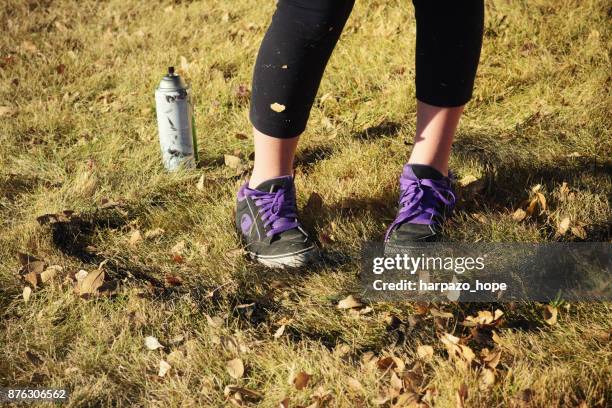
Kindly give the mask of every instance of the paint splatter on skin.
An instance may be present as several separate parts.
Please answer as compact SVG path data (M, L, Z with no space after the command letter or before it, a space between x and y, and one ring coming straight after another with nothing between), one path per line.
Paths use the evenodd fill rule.
M276 103L271 104L270 107L272 110L279 113L284 111L286 109L285 105L280 104L275 102Z

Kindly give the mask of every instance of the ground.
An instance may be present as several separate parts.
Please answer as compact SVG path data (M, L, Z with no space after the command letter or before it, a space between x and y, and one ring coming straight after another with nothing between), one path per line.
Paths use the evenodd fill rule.
M439 304L377 303L341 310L337 302L357 292L358 251L363 240L379 240L396 212L397 178L409 152L415 126L413 9L409 1L358 1L324 79L298 153L296 175L298 202L306 228L314 234L325 252L326 262L321 268L288 272L269 271L244 258L232 223L235 192L250 163L248 97L253 61L274 7L274 1L95 1L1 0L0 61L0 386L66 387L72 391L68 406L116 406L213 407L230 405L359 407L370 406L506 407L607 406L610 398L610 303ZM610 129L610 3L603 0L487 0L485 42L474 96L465 113L450 163L463 185L457 212L446 228L451 241L610 241L611 144ZM200 158L198 169L168 174L160 164L153 91L168 65L175 65L193 87ZM482 321L473 329L461 324L480 311ZM144 345L150 335L164 346L151 351ZM88 280L74 291L75 274ZM498 320L488 315L498 309L505 314Z

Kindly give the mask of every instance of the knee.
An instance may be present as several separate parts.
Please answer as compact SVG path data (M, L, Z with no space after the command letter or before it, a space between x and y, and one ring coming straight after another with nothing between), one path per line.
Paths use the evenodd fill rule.
M341 31L345 24L352 10L355 0L279 0L274 19L283 25L289 25L300 32L304 38L313 39L318 39L331 33Z

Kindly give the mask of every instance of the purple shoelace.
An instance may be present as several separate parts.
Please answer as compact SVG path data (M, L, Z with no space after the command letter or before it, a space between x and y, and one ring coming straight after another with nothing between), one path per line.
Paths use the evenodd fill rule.
M276 192L268 192L251 189L247 190L247 194L252 197L258 207L259 212L265 228L270 230L266 231L266 236L270 237L288 230L298 227L295 194L290 190L279 188Z
M391 232L398 226L405 222L409 222L417 224L434 225L441 219L442 204L446 211L451 211L455 204L456 199L451 187L450 180L447 178L439 180L427 179L422 179L407 177L403 174L400 178L400 188L399 211L398 215L387 231L384 241L388 241Z

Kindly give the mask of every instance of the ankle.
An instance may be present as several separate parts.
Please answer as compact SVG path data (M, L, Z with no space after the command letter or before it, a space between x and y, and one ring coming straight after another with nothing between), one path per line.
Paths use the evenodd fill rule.
M289 176L293 176L292 172L288 171L284 172L283 171L261 174L255 171L254 170L248 182L248 187L252 189L256 188L264 182L276 178Z

